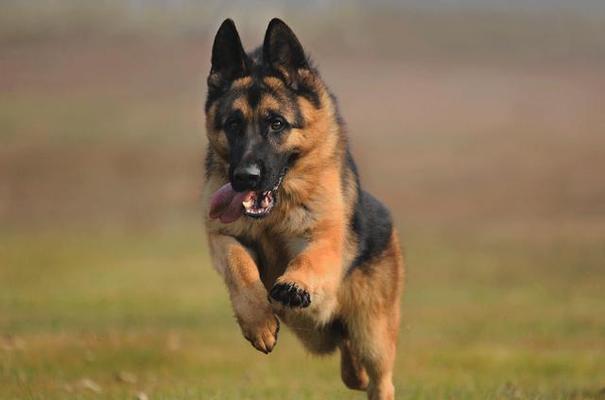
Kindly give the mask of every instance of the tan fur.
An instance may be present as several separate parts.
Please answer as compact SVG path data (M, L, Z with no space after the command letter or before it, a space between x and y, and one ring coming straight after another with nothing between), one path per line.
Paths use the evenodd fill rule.
M238 79L234 81L231 85L231 89L243 89L251 86L253 82L252 78L250 76L246 76Z
M335 107L325 87L319 78L307 71L298 71L299 78L311 82L319 95L321 106L317 108L302 96L296 100L305 123L303 129L292 129L281 150L297 150L301 156L288 172L279 190L279 205L266 218L259 220L241 218L228 225L207 218L206 224L213 262L227 285L235 314L245 337L260 351L270 352L276 344L278 325L275 315L288 325L310 351L317 353L327 353L339 348L341 352L342 378L347 387L367 391L370 399L394 399L392 378L399 321L399 298L403 288L403 265L396 232L392 234L389 246L378 256L359 268L346 272L355 256L357 244L349 223L357 193L354 176L345 166L346 139L337 121ZM207 201L216 190L228 181L227 164L228 145L223 131L214 131L216 110L212 106L207 113L209 151L217 154L209 172L203 196ZM310 293L312 301L308 308L290 308L267 300L269 292L275 283L294 283ZM243 96L235 100L233 107L241 110L248 119L261 118L269 110L280 110L288 118L293 118L292 110L284 110L278 97L265 95L254 110ZM285 89L282 80L264 77L264 83L278 93ZM330 326L338 319L347 327L339 334ZM242 87L250 83L243 77L232 85ZM256 243L249 248L235 238L245 238L245 243Z
M244 118L248 119L252 119L253 113L253 111L250 106L246 99L242 96L243 97L239 97L233 101L232 107L234 110L238 110L242 112Z
M227 138L223 131L215 131L210 125L215 119L217 107L215 103L206 113L206 129L208 141L210 146L213 150L213 153L224 160L228 159L229 148Z

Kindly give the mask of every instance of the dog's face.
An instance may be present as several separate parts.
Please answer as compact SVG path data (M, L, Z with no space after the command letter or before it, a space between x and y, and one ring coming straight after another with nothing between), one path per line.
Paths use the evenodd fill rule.
M309 155L322 141L325 129L317 129L326 113L326 91L317 74L310 66L300 43L287 25L275 18L269 24L262 48L249 55L245 53L234 24L231 20L226 20L219 29L215 38L212 53L212 67L208 80L208 95L206 103L207 132L210 145L219 158L228 165L229 181L234 192L247 193L243 198L244 214L254 217L263 217L269 213L277 201L277 190L286 174L300 159Z

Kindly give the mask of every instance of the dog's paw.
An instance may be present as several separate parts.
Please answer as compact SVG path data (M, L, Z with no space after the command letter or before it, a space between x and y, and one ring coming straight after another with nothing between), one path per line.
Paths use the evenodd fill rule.
M235 316L240 327L243 335L256 349L266 354L270 353L276 345L279 328L279 321L275 315L271 305L266 299L266 292L263 287L263 291L255 292L245 291L241 291L232 296L232 302L235 312Z
M253 347L265 354L269 354L274 348L276 344L280 327L279 320L273 314L271 318L266 320L262 323L257 323L251 326L241 322L240 323L244 337L253 345Z
M302 288L296 284L291 282L278 282L272 287L269 297L270 297L269 301L274 300L282 304L282 305L294 308L307 308L311 303L311 297L308 291Z

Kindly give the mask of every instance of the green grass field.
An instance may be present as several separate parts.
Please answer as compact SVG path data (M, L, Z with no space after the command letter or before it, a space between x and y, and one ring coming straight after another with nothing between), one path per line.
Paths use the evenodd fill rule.
M225 289L208 263L201 234L191 228L182 232L135 234L2 234L0 247L0 333L0 399L131 399L135 398L170 399L364 399L364 394L349 391L340 383L337 357L317 358L306 353L287 329L283 329L276 348L269 357L257 352L242 338L231 313ZM552 240L529 244L505 237L481 238L468 234L464 240L446 235L410 235L406 240L408 275L395 384L402 399L597 399L605 397L605 272L602 267L605 251L603 242Z

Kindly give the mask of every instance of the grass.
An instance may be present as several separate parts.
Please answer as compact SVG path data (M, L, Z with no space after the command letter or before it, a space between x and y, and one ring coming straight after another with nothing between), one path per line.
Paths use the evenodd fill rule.
M306 354L287 329L283 330L276 349L269 357L257 352L241 336L233 318L224 287L208 263L201 235L191 228L178 232L159 232L143 234L2 234L0 252L0 332L0 399L131 399L144 393L151 399L362 399L364 394L347 391L340 382L337 357L317 358ZM406 242L409 270L395 383L402 399L602 399L605 371L605 309L603 260L605 252L602 242L555 240L533 245L515 239L411 235Z
M343 37L329 24L329 34L300 15L291 20L301 39L321 65L321 71L340 101L364 184L406 221L404 232L408 272L396 376L398 399L605 399L605 191L600 172L605 168L603 125L603 42L598 19L562 24L545 15L543 25L533 19L467 18L465 13L409 14L404 24L396 14L349 23L339 7ZM110 14L53 13L50 19L18 17L8 9L1 13L10 24L0 24L0 300L0 399L365 399L365 394L346 390L340 381L337 357L316 358L307 354L287 329L282 329L277 347L269 357L257 352L242 338L231 312L225 287L210 266L197 222L203 158L203 81L209 67L211 35L224 15L188 13L196 28L186 37L124 35L135 25L120 26ZM237 19L260 28L242 32L247 47L262 36L266 15ZM110 35L94 36L95 27L77 31L98 19ZM176 19L164 27L166 33L182 31L184 19ZM93 226L81 232L64 226ZM453 225L465 228L448 234Z

